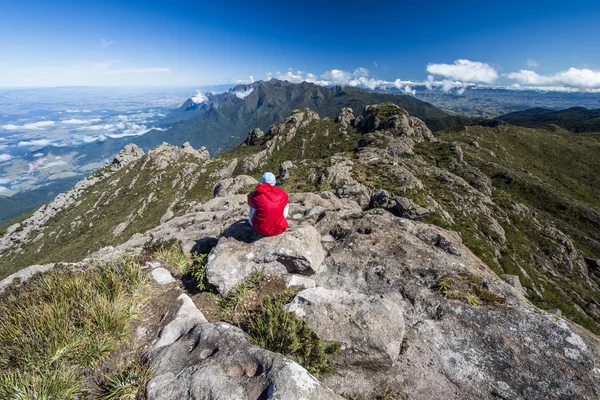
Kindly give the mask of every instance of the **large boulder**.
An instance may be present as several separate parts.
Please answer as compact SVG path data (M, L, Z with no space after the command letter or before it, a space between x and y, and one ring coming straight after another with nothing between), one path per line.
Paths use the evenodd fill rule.
M222 295L227 296L230 290L241 282L253 272L260 271L271 274L289 274L312 275L323 270L323 261L325 253L321 244L321 234L312 226L308 225L289 229L281 235L270 237L260 237L247 222L243 220L232 225L224 232L215 248L209 253L206 274L209 282L217 287Z
M152 376L146 387L146 399L151 400L175 400L186 399L229 400L233 399L252 400L263 398L286 400L318 399L331 400L342 398L326 388L301 366L279 354L271 352L249 343L248 338L242 330L227 323L207 324L200 311L196 309L190 299L182 298L183 304L174 321L178 321L177 329L166 329L172 326L173 322L169 323L163 330L156 347L150 353ZM186 315L190 316L186 320L182 318Z
M336 341L342 343L342 351L336 358L336 363L351 364L372 368L390 366L397 361L402 343L405 329L402 311L398 305L391 299L378 296L369 296L359 293L352 293L341 290L331 290L320 287L305 289L295 297L292 303L286 306L287 311L293 312L305 320L321 339L330 342Z

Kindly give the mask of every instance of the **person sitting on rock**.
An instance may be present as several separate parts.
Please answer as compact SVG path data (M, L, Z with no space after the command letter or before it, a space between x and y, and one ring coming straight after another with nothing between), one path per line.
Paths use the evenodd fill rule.
M278 235L286 231L288 224L286 219L288 214L288 194L282 189L275 186L277 180L272 172L265 172L262 177L262 183L257 186L256 190L248 195L248 204L250 207L250 216L248 222L258 234L264 236L273 236Z

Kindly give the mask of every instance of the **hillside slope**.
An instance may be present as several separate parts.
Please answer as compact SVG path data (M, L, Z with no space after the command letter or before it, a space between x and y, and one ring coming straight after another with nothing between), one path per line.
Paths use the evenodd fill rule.
M32 271L86 258L83 263L53 269L56 283L61 272L72 278L87 265L106 265L117 259L138 260L161 287L148 300L139 320L132 321L131 356L150 366L149 382L140 384L148 399L197 397L215 399L388 398L442 399L597 398L600 393L600 341L595 334L563 318L562 314L598 334L599 271L597 177L599 139L566 131L473 125L434 136L424 122L391 103L368 106L358 118L346 107L334 121L302 108L265 132L254 128L244 143L210 160L206 150L163 144L145 154L135 145L126 146L113 162L10 229L0 238L0 266L4 275L33 263L52 263L22 272L23 279ZM246 196L264 170L278 171L281 185L290 192L290 229L277 237L259 238L246 222ZM10 301L19 303L20 286L12 286ZM545 313L531 303L552 310ZM18 361L9 367L20 372Z
M79 260L102 247L118 245L137 233L142 233L173 217L188 212L217 194L223 196L249 191L264 170L279 171L285 179L282 187L291 192L334 192L338 197L354 199L363 209L383 208L401 217L424 221L459 232L464 243L497 273L518 276L530 300L544 308L561 310L567 317L599 333L600 272L597 266L600 258L600 217L598 199L599 139L595 136L575 135L566 131L518 128L507 125L492 127L470 126L435 137L423 122L392 104L368 107L358 118L347 108L335 120L319 117L310 110L297 110L281 124L272 126L268 132L253 130L246 142L209 160L187 147L183 150L164 144L119 169L107 168L95 174L94 181L82 189L65 205L63 199L46 207L51 216L46 220L38 215L10 228L0 240L2 277L31 264Z
M496 118L505 122L515 125L527 127L537 127L552 124L557 125L565 129L576 133L595 132L600 132L600 109L590 110L583 107L574 107L563 110L553 110L541 108L530 109L528 110L506 114Z

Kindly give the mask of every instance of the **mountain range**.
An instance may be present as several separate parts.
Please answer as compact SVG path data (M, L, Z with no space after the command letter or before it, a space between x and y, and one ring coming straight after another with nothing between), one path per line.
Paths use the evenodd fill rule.
M47 146L23 156L24 161L33 163L39 155L58 157L67 163L61 168L73 175L69 179L50 182L46 188L23 192L18 197L28 199L17 208L11 206L15 202L9 198L0 197L0 224L18 216L52 199L51 193L89 174L89 167L101 165L108 161L128 143L134 143L146 151L164 142L177 145L188 141L195 147L206 146L211 154L215 154L239 144L251 129L258 127L264 130L284 118L294 109L308 107L323 117L334 117L343 106L361 110L367 105L387 101L398 105L424 120L435 130L458 126L470 119L449 115L428 103L419 100L411 96L374 93L351 87L325 87L305 82L298 84L273 79L269 81L259 81L249 85L240 85L224 93L200 95L189 99L166 116L160 130L152 130L143 135L134 137L110 138L75 147Z

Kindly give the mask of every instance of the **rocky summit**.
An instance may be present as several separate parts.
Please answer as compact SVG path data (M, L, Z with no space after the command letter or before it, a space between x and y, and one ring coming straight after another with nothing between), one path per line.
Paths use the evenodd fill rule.
M163 144L145 154L135 146L127 146L113 162L30 216L8 226L0 240L0 270L4 277L0 290L22 286L36 271L79 271L93 264L107 265L117 260L136 260L153 279L131 325L132 337L113 360L139 359L149 368L142 395L149 399L596 399L600 397L600 290L600 219L597 177L584 179L580 176L598 165L598 140L558 129L530 129L501 124L474 124L434 135L424 122L395 105L387 103L367 106L358 116L346 106L335 119L323 118L309 109L296 109L283 122L263 131L255 128L239 146L211 159L207 150ZM246 196L266 169L279 175L281 186L290 193L289 229L280 236L262 238L247 223ZM104 371L121 367L103 363ZM570 166L577 159L579 170Z

